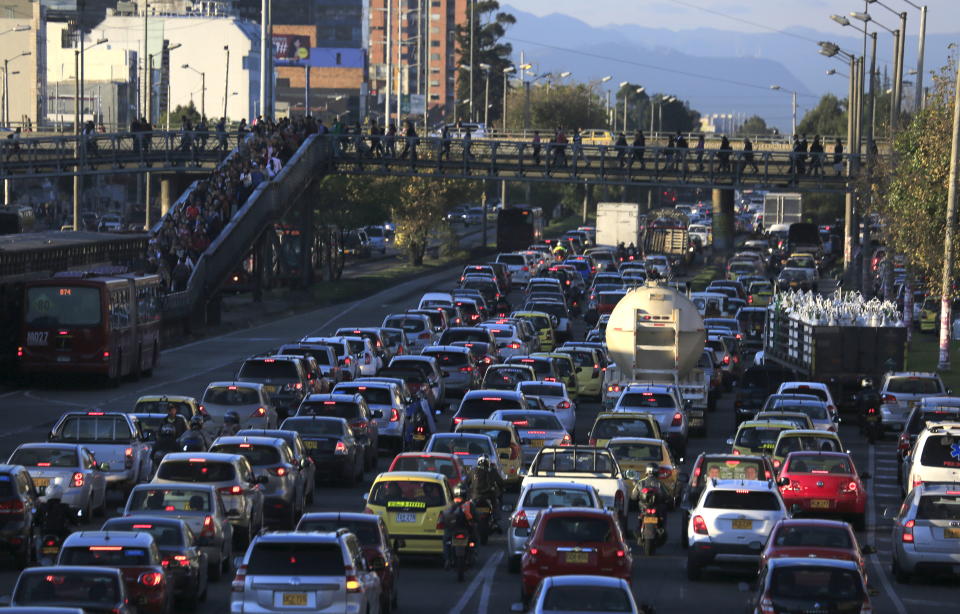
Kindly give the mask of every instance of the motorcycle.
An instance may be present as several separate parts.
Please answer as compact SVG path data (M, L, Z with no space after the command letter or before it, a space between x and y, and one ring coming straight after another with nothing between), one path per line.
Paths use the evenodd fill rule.
M463 582L466 569L474 563L475 553L475 545L466 531L457 531L452 537L450 545L454 560L453 566L456 571L458 582Z
M36 544L36 561L43 566L49 566L54 565L58 557L62 544L59 536L52 534L46 534Z
M640 525L638 539L638 543L642 548L645 556L651 556L655 554L656 548L664 544L667 536L664 522L658 508L657 495L653 489L644 487L641 491L640 504Z
M870 445L874 444L878 439L882 438L881 421L880 413L876 407L871 406L867 408L864 414L864 430Z
M475 513L478 538L481 545L486 545L490 534L494 532L499 532L500 530L494 511L494 503L486 498L473 500L473 506Z

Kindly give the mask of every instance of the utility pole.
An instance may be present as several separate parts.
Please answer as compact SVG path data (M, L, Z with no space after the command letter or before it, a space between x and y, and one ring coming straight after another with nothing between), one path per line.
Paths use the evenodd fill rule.
M270 71L270 64L269 59L272 52L270 48L269 17L269 8L270 0L261 0L261 9L260 74L261 79L259 97L259 115L267 118L267 111L269 104L269 87L268 82L271 78Z
M870 111L870 119L867 123L867 131L866 170L867 180L866 209L872 209L873 182L874 166L876 162L872 149L874 139L875 101L877 32L871 32L871 57L869 79L868 107ZM864 214L863 248L861 290L864 294L871 286L871 257L866 252L870 245L870 227L868 219Z
M228 45L224 45L224 50L226 51L225 78L225 84L223 108L223 119L226 124L227 113L227 109L229 94L229 83L230 61L230 50Z
M403 0L397 0L397 38L396 45L397 49L396 64L397 77L396 84L396 98L395 102L397 117L397 127L399 133L401 129L401 108L402 94L404 79L402 61L403 37L403 24L406 14L403 7Z
M142 60L144 64L143 83L144 98L143 99L143 116L148 122L152 122L149 116L149 100L150 96L149 85L149 68L147 65L148 57L148 14L150 6L149 2L143 2L143 36L144 40ZM80 43L82 55L82 31Z
M918 50L918 54L915 83L916 82L914 95L915 99L915 113L920 112L922 105L923 78L924 62L926 21L927 5L920 6L920 24Z
M476 67L475 56L475 20L474 16L475 10L475 0L468 0L470 4L469 18L470 20L469 34L470 38L470 66L469 99L469 114L471 122L475 121L474 110L474 80Z
M385 48L386 80L384 94L385 103L384 116L384 128L389 128L391 112L391 93L392 71L392 4L393 0L386 0L386 18L385 25L386 39Z
M899 124L902 106L902 97L904 65L904 54L906 38L907 15L906 11L899 14L900 20L900 35L898 41L896 71L894 87L894 104L896 111L897 124Z
M956 87L953 119L952 142L944 243L944 254L941 293L940 328L938 370L945 371L950 369L950 332L952 320L952 295L953 289L952 282L953 274L954 242L955 228L957 221L957 211L958 156L960 152L960 87ZM960 84L960 64L958 64L957 83Z

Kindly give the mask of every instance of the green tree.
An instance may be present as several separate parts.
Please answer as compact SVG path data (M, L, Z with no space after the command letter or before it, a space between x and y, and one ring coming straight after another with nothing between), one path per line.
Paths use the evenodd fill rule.
M479 190L480 184L475 182L417 177L381 179L390 188L385 192L396 195L396 200L391 208L391 220L396 224L396 241L398 246L407 250L412 265L419 266L423 264L424 256L431 239L438 238L442 235L450 235L445 215L456 204L476 200Z
M767 135L773 133L773 129L769 128L764 119L757 115L753 115L745 120L738 130L738 135L742 136L753 135Z
M690 108L687 103L676 98L658 94L653 97L654 101L658 102L657 109L658 116L657 123L662 132L673 132L677 131L688 132L698 130L700 125L700 113ZM659 118L662 117L662 124Z
M527 85L527 90L508 97L508 130L520 130L524 128L527 98L529 95L529 126L546 130L561 127L568 131L578 128L593 128L607 126L605 110L596 91L585 84L578 83L570 85Z
M615 99L616 101L613 109L615 118L613 124L618 126L618 131L627 131L631 132L639 128L643 128L649 124L649 115L650 99L645 91L637 92L641 85L628 82L617 90ZM626 127L624 127L624 108L626 108Z
M817 106L804 114L797 127L797 131L801 134L831 136L841 136L847 134L847 100L838 98L832 94L825 94L820 100Z
M508 26L516 22L515 16L501 11L497 0L473 0L475 4L474 13L474 37L476 45L473 60L476 66L471 66L471 40L469 23L458 25L456 35L456 51L458 55L457 100L464 101L470 97L470 83L473 82L473 106L475 118L467 118L472 121L483 121L487 85L489 79L489 119L491 124L499 122L502 116L502 104L497 104L503 97L503 69L511 65L512 46L502 41ZM454 116L462 118L467 115L467 107L458 102L460 113L456 113L454 109L449 110L447 119L452 120ZM481 69L481 64L489 66L487 70Z
M169 122L171 129L175 130L180 128L184 117L190 120L191 124L195 127L201 118L200 112L194 105L193 101L190 101L187 106L179 105L169 113ZM157 127L166 125L167 121L166 115L163 116Z

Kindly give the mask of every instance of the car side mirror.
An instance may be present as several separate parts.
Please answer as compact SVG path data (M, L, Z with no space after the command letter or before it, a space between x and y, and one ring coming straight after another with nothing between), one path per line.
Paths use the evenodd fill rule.
M510 513L514 511L514 506L508 503L505 503L501 505L501 509L503 512Z
M628 469L623 472L624 478L631 480L635 480L639 479L639 474L636 470L632 469Z
M52 430L48 435L48 441L57 441L59 438Z
M378 409L374 409L376 410L372 410L372 416L375 418L380 419L378 418L383 418L383 411Z
M526 468L520 468L517 473L520 477L524 477L529 474L528 473L528 469Z
M152 431L148 431L141 434L141 441L147 442L156 440L156 433Z
M364 502L366 502L368 501L369 493L362 493L361 498Z
M726 445L727 445L733 446L734 442L733 438L729 438L725 440Z

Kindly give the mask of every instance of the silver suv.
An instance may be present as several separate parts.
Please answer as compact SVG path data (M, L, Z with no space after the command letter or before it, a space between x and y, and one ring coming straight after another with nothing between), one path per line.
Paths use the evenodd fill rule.
M231 614L256 614L301 610L324 614L350 612L380 614L381 583L376 572L366 564L359 541L356 536L345 529L330 533L312 533L280 532L264 534L255 538L243 558L232 584Z
M881 399L881 423L884 430L901 432L914 406L918 405L924 397L941 396L946 393L945 387L938 374L927 372L895 372L886 374L883 379L880 391Z
M896 580L901 583L909 582L911 575L939 570L950 572L956 570L960 562L960 551L956 548L960 537L960 483L921 483L911 491L898 512L884 514L895 520L892 531L892 569Z

